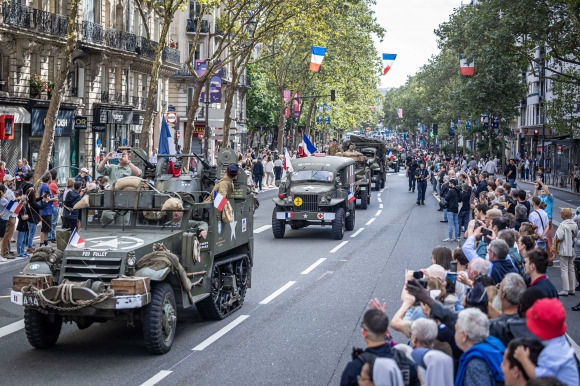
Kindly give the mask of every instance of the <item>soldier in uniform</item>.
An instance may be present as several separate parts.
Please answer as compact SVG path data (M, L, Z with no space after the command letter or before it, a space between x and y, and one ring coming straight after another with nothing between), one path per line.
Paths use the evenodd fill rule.
M337 140L335 137L332 141L331 145L329 147L328 151L328 155L333 156L342 151L341 150L341 149L337 142Z
M203 202L213 202L214 196L214 192L216 191L220 194L227 199L231 198L233 194L234 189L233 180L237 176L239 169L238 164L231 164L227 167L226 172L223 176L214 186L209 196Z
M349 146L348 151L350 152L354 152L355 150L356 152L355 147L354 143L350 143Z
M410 158L412 159L407 161L407 169L406 174L409 180L409 192L415 192L416 183L415 172L419 167L419 165L416 159L412 158Z
M425 161L420 161L419 166L420 166L415 172L415 178L417 182L418 195L417 198L417 205L425 205L425 195L427 188L427 180L429 177L429 172L425 165Z

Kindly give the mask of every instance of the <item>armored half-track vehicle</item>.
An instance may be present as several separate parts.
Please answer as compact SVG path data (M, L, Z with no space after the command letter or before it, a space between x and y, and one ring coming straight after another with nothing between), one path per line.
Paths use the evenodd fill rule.
M205 202L216 180L221 178L228 165L236 162L236 155L230 148L219 152L217 167L211 167L200 158L198 175L184 174L177 177L169 172L167 159L160 155L156 169L145 168L144 172L154 177L154 188L143 181L135 189L119 188L121 178L111 190L88 192L88 202L82 212L81 228L71 237L70 231L57 231L57 248L46 247L37 249L22 273L13 278L12 301L25 307L24 319L26 334L31 345L37 348L49 348L57 342L63 322L75 322L80 329L88 328L92 323L113 320L127 321L128 325L142 327L146 349L155 354L163 354L170 350L176 333L179 309L196 306L202 316L211 319L223 319L242 307L247 289L251 287L251 271L253 263L253 198L247 194L246 173L239 173L234 182L233 195L228 199L233 217L226 217L210 202ZM133 158L137 164L136 154L145 160L145 154L139 149L133 149Z
M354 135L351 135L348 141L343 144L343 148L346 150L351 143L355 145L356 150L362 153L367 159L367 163L371 171L372 188L376 191L385 187L388 165L386 157L388 152L387 146L382 140L371 138Z
M351 231L355 227L355 199L354 195L355 183L355 175L354 162L351 158L343 157L317 155L298 159L292 161L293 172L288 173L287 182L280 184L278 197L274 198L275 207L272 214L272 230L275 238L284 238L287 223L293 229L297 230L311 225L324 226L329 225L332 230L332 237L336 240L342 240L345 230Z
M367 159L364 154L358 151L352 151L348 150L335 155L339 157L351 158L354 162L354 173L355 179L353 188L355 188L353 192L356 199L360 200L360 208L366 210L371 201L371 187L372 189L371 171Z

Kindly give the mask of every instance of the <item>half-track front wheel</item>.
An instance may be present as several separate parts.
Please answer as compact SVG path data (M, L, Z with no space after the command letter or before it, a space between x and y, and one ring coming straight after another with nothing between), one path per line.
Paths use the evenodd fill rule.
M54 346L59 337L62 325L62 316L53 314L51 315L46 315L32 308L26 307L24 311L24 320L26 335L29 342L32 346L38 349L45 349Z
M345 228L347 231L351 231L354 229L355 225L355 209L353 204L353 208L348 216L346 216L345 223Z
M152 287L152 301L144 308L143 328L145 344L148 351L159 355L167 353L171 348L175 336L176 330L177 315L175 297L172 287L169 283L161 282Z
M366 189L361 191L360 199L361 201L360 208L364 210L366 210L368 206L369 191Z
M336 240L342 240L344 235L345 229L345 212L343 208L338 208L335 212L335 218L333 221L332 225L332 229L333 239Z
M281 220L277 219L277 213L279 212L283 212L282 208L276 207L275 207L273 211L272 218L272 228L273 234L275 238L283 238L285 233L285 226L286 228L285 220Z

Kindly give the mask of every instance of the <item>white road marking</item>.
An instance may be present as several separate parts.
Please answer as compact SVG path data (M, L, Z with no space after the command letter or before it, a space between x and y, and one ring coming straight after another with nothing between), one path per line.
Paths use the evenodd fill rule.
M384 188L380 190L380 194L381 193L386 189Z
M382 212L382 210L380 209L376 212L375 217L379 216Z
M381 203L382 201L382 200L379 196L378 198L378 202Z
M260 233L269 229L273 226L271 225L265 225L263 226L258 228L253 231L254 234Z
M19 321L0 328L0 338L1 338L8 335L18 331L24 328L24 321L23 319Z
M260 302L258 303L263 305L267 304L286 290L296 283L296 281L289 281L289 282L266 298Z
M334 253L340 249L341 248L348 243L348 241L344 241L342 242L337 246L330 251L330 253Z
M248 315L241 315L236 319L220 330L192 349L192 351L201 351L203 350L223 336L245 320L250 317Z
M379 206L380 209L383 209L383 205L382 202Z
M355 233L350 236L352 238L356 237L356 236L362 232L365 228L360 228L360 229L355 232Z
M152 386L156 384L166 377L170 374L172 373L172 371L164 370L162 370L154 376L145 382L140 385L143 386Z
M375 218L375 217L371 218L365 225L367 225L367 226L373 223L371 222L374 222Z
M398 174L398 176L401 176L406 177L406 174Z
M312 264L312 265L302 272L300 273L303 275L305 275L309 273L319 265L327 259L325 258L320 258L319 260Z
M377 195L377 197L381 197L381 193L379 192Z

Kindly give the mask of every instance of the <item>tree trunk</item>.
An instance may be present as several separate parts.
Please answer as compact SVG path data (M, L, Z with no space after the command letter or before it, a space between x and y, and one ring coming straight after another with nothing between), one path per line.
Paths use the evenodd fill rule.
M286 103L285 103L283 90L279 90L280 98L280 106L278 128L278 141L277 146L278 154L283 154L283 147L284 131L285 115L284 117L286 107Z
M156 48L151 70L149 88L142 130L139 137L139 147L143 149L148 155L149 151L149 143L151 128L153 120L154 105L158 92L158 86L159 72L161 65L163 50L166 44L168 30L173 19L173 15L169 17L164 18L164 21L159 42Z
M489 159L492 160L493 158L492 144L492 140L493 130L490 124L488 131L489 138L488 139L488 147Z
M67 39L64 52L61 59L61 63L52 93L46 117L44 121L44 132L34 173L34 180L36 181L40 179L48 169L49 161L54 143L55 126L65 87L65 83L71 66L72 56L76 46L77 38L76 21L80 0L71 0L68 18Z

